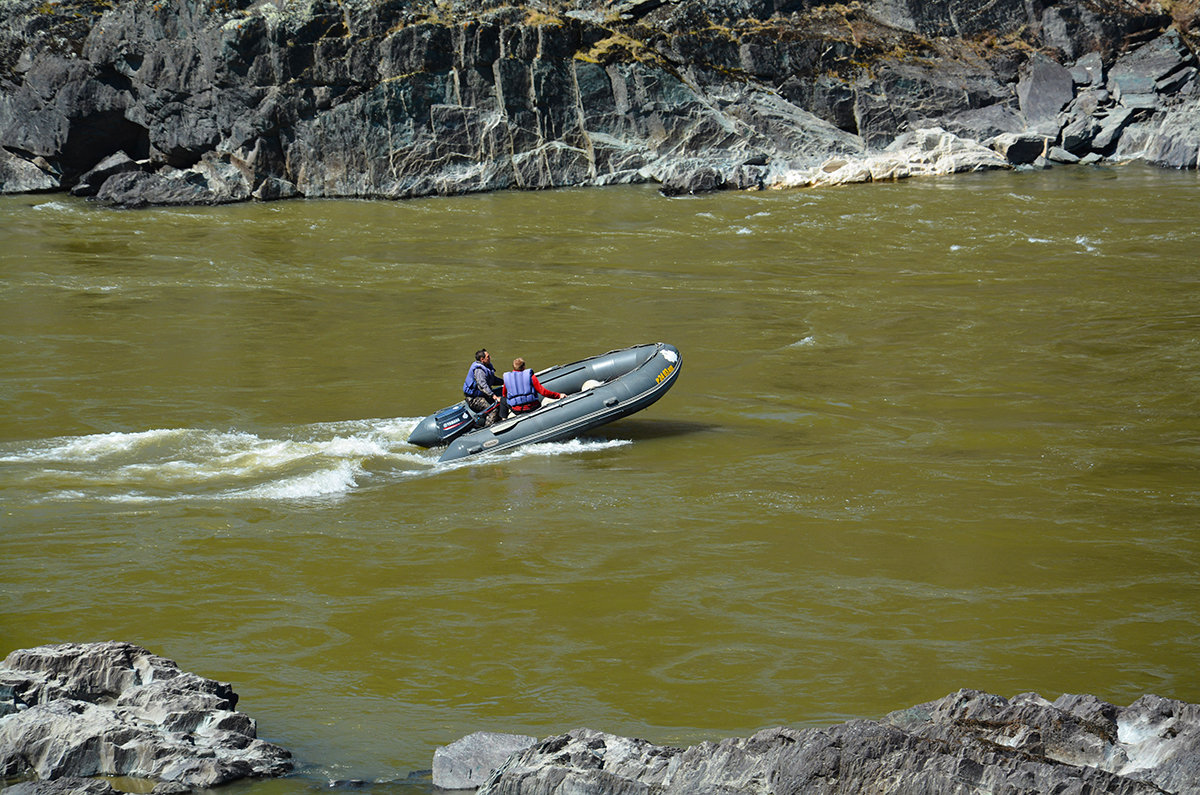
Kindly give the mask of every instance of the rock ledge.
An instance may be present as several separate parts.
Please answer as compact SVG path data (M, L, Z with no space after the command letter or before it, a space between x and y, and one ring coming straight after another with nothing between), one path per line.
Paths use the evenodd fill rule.
M977 691L962 690L941 699L890 714L881 721L857 720L826 729L771 728L750 737L703 743L683 750L585 729L547 738L511 755L492 772L469 781L444 779L435 763L434 786L478 786L479 795L577 793L592 795L682 795L689 793L827 795L891 792L955 795L1072 793L1094 795L1181 795L1200 791L1200 706L1147 694L1128 707L1116 707L1092 696L1064 695L1052 703L1032 692L1009 699ZM485 755L504 745L503 739L472 735L439 752L456 757L456 772L486 767L469 761L471 747ZM514 745L529 738L512 737Z
M189 787L210 787L246 777L281 776L293 770L289 751L256 738L256 722L235 709L238 697L230 685L180 670L176 664L128 642L53 645L14 651L0 665L0 777L31 775L44 782L68 777L123 776L175 783Z

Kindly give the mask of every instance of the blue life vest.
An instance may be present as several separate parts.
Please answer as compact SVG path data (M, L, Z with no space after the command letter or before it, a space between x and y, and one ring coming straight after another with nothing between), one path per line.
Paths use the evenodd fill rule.
M511 371L504 374L503 379L506 391L506 397L508 405L514 408L539 402L539 396L534 389L532 381L534 373L530 370L523 370L519 371Z
M485 397L485 393L478 389L475 379L475 373L477 369L481 369L485 371L485 380L491 384L494 379L494 368L488 366L478 361L474 361L470 366L464 382L463 391L464 395L468 397Z

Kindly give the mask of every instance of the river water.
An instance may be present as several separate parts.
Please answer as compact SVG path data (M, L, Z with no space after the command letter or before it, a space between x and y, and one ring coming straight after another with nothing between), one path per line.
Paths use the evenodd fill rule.
M235 785L254 794L320 791L332 780L396 781L430 766L434 748L480 729L546 736L584 726L680 746L777 725L816 726L884 714L967 687L1004 695L1086 693L1123 705L1148 692L1200 703L1200 176L1130 166L973 175L829 189L664 199L651 187L494 194L397 202L315 201L120 212L61 196L0 197L0 653L43 643L115 639L137 642L195 672L232 683L263 736L294 751L302 773L285 781ZM643 412L578 440L449 467L404 440L419 417L455 401L473 351L486 345L500 364L522 355L536 369L654 340L678 346L683 370L671 393ZM376 784L384 792L428 785Z

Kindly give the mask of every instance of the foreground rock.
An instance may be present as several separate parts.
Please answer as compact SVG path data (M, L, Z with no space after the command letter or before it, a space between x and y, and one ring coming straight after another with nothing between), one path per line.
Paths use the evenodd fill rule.
M663 795L693 793L851 795L880 792L931 793L954 795L1077 793L1120 795L1180 795L1200 791L1200 706L1146 695L1128 707L1117 707L1090 696L1064 696L1052 703L1032 693L1007 699L967 689L936 701L894 713L879 721L856 720L827 729L772 728L748 737L678 749L583 729L546 739L513 755L490 775L472 780L480 795L574 793L593 795ZM434 785L443 785L435 766Z
M209 787L246 777L282 776L292 770L291 756L285 749L256 738L255 721L235 709L238 697L229 685L181 671L175 663L129 643L112 642L47 646L11 652L0 667L0 777L32 775L43 781L75 776L125 776L177 783L190 787Z
M107 781L103 779L69 776L62 778L45 781L25 781L3 789L3 795L118 795L118 791ZM168 789L170 785L157 785L153 791L155 795L171 795L175 790ZM183 791L189 791L184 786Z
M3 0L0 18L0 193L69 190L120 206L217 203L301 197L392 197L655 181L669 194L790 186L966 170L959 157L930 160L927 148L885 150L903 135L928 130L999 150L1002 166L1139 158L1170 167L1196 168L1200 82L1187 30L1200 28L1196 3L992 0L964 13L961 1L837 3L729 0L568 0L558 3L331 0L161 3L150 0ZM899 161L907 150L918 156L910 166Z
M432 773L436 786L446 789L475 789L496 769L512 755L530 748L538 741L532 736L485 732L476 732L448 746L436 748L434 755Z

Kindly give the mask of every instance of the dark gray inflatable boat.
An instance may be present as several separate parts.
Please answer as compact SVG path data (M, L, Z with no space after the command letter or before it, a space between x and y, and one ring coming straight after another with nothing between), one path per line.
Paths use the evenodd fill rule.
M673 385L680 372L681 357L676 347L663 343L653 343L617 350L569 364L555 366L536 373L539 382L549 390L565 393L566 398L544 401L542 407L532 413L516 415L489 427L483 427L484 417L471 411L464 402L444 409L422 420L407 439L410 443L425 447L449 445L438 461L448 461L493 452L507 451L523 444L570 439L597 427L640 411L661 398Z

